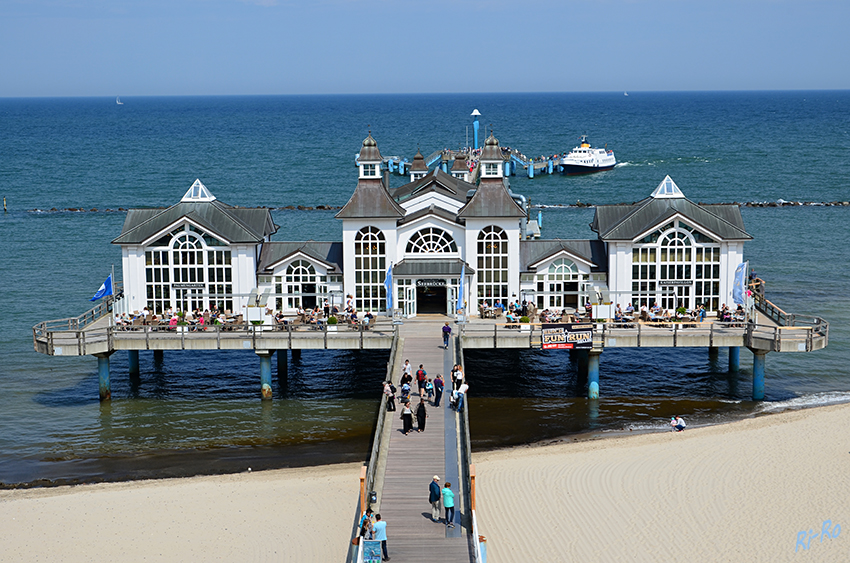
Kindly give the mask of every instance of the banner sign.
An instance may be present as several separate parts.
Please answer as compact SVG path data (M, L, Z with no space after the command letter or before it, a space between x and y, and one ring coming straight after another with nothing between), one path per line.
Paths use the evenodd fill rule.
M203 283L173 283L171 288L178 289L203 289L207 286Z
M444 287L447 285L445 279L419 279L415 282L417 287Z
M661 280L658 282L660 286L690 286L693 284L693 280Z
M542 349L591 349L593 345L593 324L580 324L570 323L568 324L544 324L542 328Z
M382 553L381 542L374 540L363 540L363 563L382 563Z

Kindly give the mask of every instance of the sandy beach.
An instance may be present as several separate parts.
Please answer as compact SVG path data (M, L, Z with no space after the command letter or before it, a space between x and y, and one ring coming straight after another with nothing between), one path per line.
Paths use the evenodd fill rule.
M488 537L489 563L521 561L679 561L709 562L850 561L850 520L848 465L850 461L850 404L758 417L719 426L688 429L681 433L657 433L513 449L476 454L479 531ZM217 476L0 492L0 561L344 561L357 500L359 463Z
M474 456L477 470L479 532L488 537L489 562L568 561L596 562L641 561L711 562L850 561L850 438L850 405L839 405L754 418L724 425L688 429L681 433L662 433L490 452ZM797 546L799 532L806 532L804 542Z
M230 475L24 490L0 491L0 561L19 562L42 561L81 562L276 561L344 561L357 505L360 464L341 464L321 467L278 470Z

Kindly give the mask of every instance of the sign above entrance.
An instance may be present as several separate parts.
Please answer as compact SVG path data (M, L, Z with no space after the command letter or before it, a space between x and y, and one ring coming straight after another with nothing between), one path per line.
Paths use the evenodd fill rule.
M593 344L593 324L547 324L542 326L542 349L591 349Z
M173 283L171 288L178 289L204 289L206 284L202 283Z
M444 287L447 285L445 279L419 279L415 282L417 287Z
M693 280L660 280L659 283L660 286L689 286L693 284Z

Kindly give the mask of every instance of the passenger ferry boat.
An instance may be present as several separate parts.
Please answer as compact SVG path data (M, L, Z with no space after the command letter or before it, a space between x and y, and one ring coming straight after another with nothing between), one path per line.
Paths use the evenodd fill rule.
M579 146L574 148L569 154L561 159L561 172L566 175L574 175L590 173L612 169L616 164L616 160L613 151L602 148L592 148L587 139L587 135L582 135Z

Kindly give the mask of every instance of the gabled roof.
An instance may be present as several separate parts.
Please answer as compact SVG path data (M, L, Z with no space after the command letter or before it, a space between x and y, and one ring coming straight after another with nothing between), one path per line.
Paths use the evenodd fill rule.
M462 180L444 172L438 167L423 177L392 190L392 196L395 201L400 203L431 192L435 192L456 200L461 203L466 203L468 190L475 189L475 185Z
M590 264L592 272L606 272L608 268L607 255L604 242L600 240L533 239L520 241L520 271L536 271L534 265L561 252L566 252Z
M190 220L219 237L231 243L258 243L277 231L277 227L273 222L270 211L264 208L234 208L218 200L205 199L198 201L182 201L165 209L131 209L128 213L120 236L113 240L113 244L127 245L141 244L185 218Z
M602 240L633 240L668 221L675 216L680 215L698 227L723 240L749 240L753 238L745 231L739 205L724 204L701 205L688 200L668 175L653 193L654 195L631 205L598 205L590 228L598 233Z
M512 198L503 179L482 179L475 193L466 205L458 211L458 217L523 217L527 214Z
M397 225L401 225L413 222L421 218L431 215L439 217L449 222L460 224L465 224L465 220L458 217L455 213L432 204L429 207L420 209L403 217L397 221Z
M361 218L396 218L404 216L405 210L397 203L392 198L380 179L360 179L354 192L349 200L335 216L340 219Z
M335 270L335 272L342 273L343 255L342 242L303 241L299 242L281 242L273 241L263 245L257 269L258 273L270 273L275 265L300 253Z

